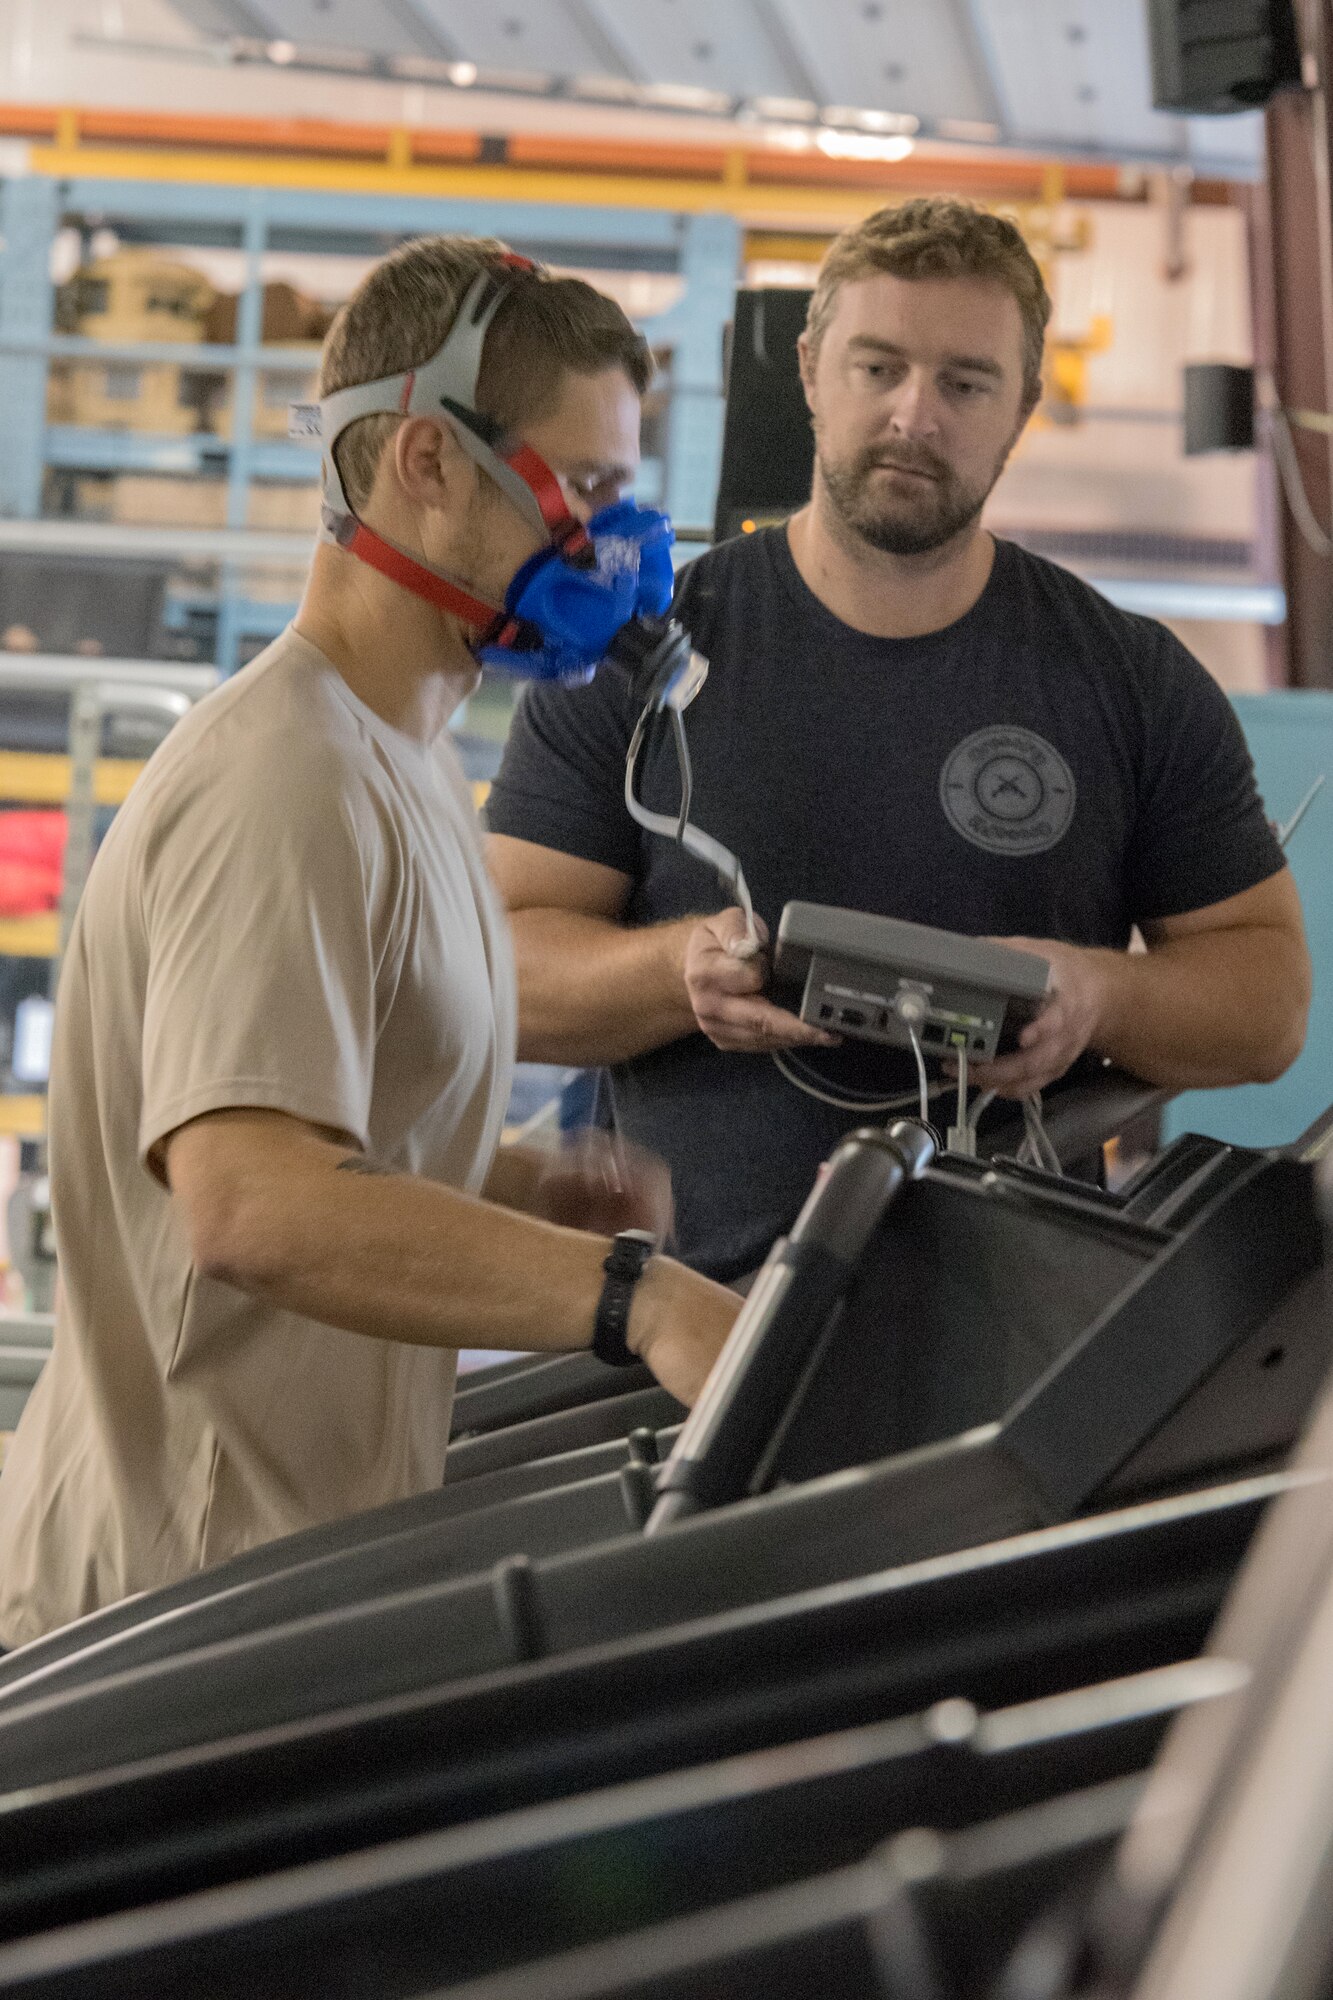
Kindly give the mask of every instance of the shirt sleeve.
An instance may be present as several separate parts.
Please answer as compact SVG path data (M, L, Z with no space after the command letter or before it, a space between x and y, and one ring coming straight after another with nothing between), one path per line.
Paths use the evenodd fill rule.
M1171 634L1160 628L1147 689L1145 762L1138 817L1129 854L1129 896L1132 918L1140 923L1206 908L1259 884L1285 865L1258 791L1252 759L1233 707L1213 677Z
M639 865L639 831L623 805L624 767L634 720L623 676L604 669L587 686L571 689L548 683L530 683L523 691L511 725L501 766L486 803L485 818L490 832L515 837L635 876Z
M141 1160L170 1132L205 1113L230 1108L266 1108L345 1133L364 1148L368 1142L375 1046L377 973L385 955L374 934L376 856L366 853L366 829L357 826L342 771L249 771L239 783L237 773L206 773L158 824L146 856L143 899L147 960L142 1055Z

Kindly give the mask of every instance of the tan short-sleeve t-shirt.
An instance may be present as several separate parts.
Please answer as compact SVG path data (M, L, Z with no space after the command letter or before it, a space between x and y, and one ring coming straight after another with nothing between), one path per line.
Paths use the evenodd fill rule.
M290 1531L430 1488L442 1479L455 1369L454 1353L353 1334L267 1307L194 1269L180 1213L148 1162L154 1146L183 1123L219 1108L266 1107L349 1135L377 1164L478 1192L497 1147L511 1079L517 1020L508 925L488 879L469 791L448 736L424 746L381 722L315 647L289 629L261 657L182 720L142 774L96 857L61 975L49 1107L52 1196L62 1286L52 1356L24 1411L0 1478L0 1645L17 1646L109 1601L162 1584Z

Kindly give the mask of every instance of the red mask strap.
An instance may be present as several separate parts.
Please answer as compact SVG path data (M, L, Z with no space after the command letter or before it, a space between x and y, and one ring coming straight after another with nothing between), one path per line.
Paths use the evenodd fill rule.
M459 617L486 636L505 615L502 609L472 595L461 587L403 553L357 520L352 534L346 540L338 539L341 547L391 580L440 609Z
M569 510L556 475L533 448L520 443L510 451L500 447L499 454L534 494L551 539L569 554L576 555L589 545L585 530Z

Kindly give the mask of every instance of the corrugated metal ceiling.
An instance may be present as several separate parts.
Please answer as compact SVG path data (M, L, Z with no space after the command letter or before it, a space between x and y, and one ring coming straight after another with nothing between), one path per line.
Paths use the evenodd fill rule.
M700 113L782 116L784 99L792 115L872 113L919 119L922 136L980 136L985 128L1005 146L1192 162L1206 171L1254 172L1261 156L1259 116L1186 120L1152 111L1145 0L173 0L179 12L204 31L270 40L297 50L357 50L389 64L413 57L475 67L490 89L512 74L527 92L548 88L557 95L623 88L697 94Z

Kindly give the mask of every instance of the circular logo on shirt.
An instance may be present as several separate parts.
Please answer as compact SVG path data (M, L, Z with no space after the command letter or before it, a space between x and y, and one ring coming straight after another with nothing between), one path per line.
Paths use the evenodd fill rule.
M1057 749L1036 733L1021 727L998 725L975 732L958 745L945 762L940 779L940 800L951 825L966 839L990 852L1024 856L1044 852L1057 844L1069 828L1077 797L1073 773Z

